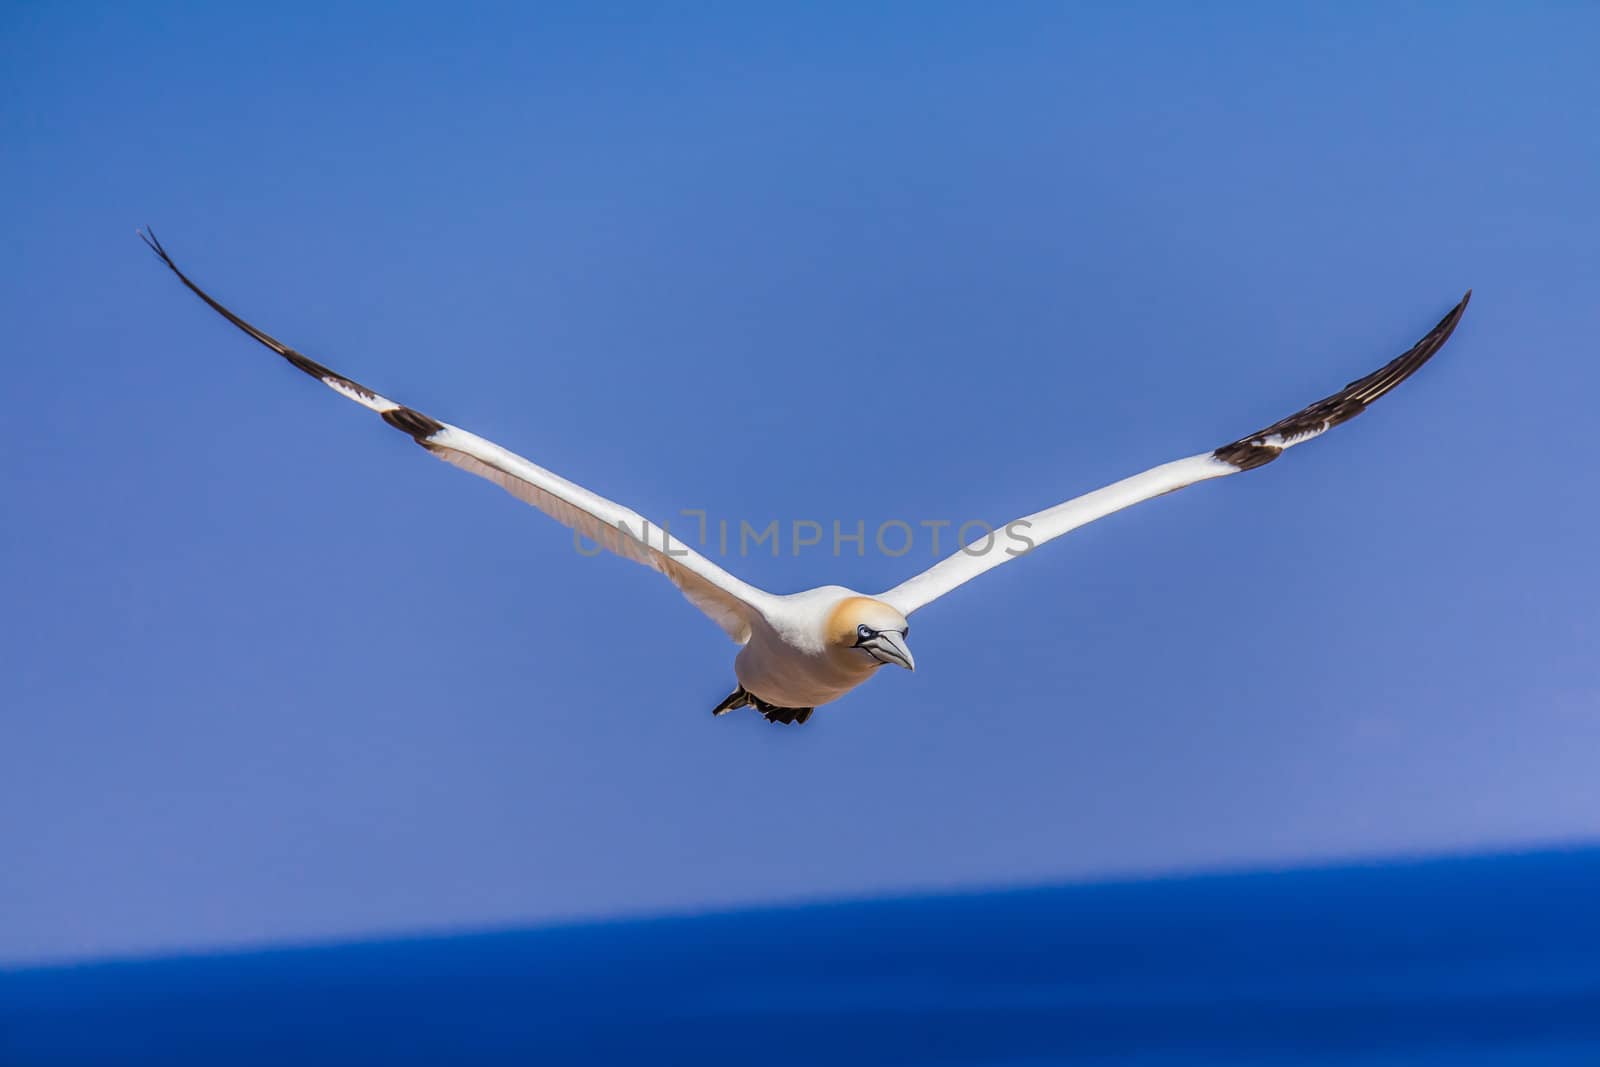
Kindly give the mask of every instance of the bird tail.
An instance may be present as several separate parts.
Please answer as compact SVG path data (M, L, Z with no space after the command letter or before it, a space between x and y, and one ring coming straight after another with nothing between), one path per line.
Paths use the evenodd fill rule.
M755 707L769 722L779 722L787 724L804 724L812 715L814 708L786 708L773 705L750 693L742 685L713 709L713 716L720 716L730 711L747 706Z

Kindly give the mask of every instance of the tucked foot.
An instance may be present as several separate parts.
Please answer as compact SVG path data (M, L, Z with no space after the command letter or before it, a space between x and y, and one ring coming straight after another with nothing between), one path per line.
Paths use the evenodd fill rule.
M803 708L799 709L781 708L763 703L756 705L768 722L781 722L787 724L803 724L811 717L814 708Z
M713 709L713 716L719 716L736 709L748 706L756 708L768 722L781 722L787 724L804 724L812 715L814 708L787 708L774 705L755 696L740 686Z

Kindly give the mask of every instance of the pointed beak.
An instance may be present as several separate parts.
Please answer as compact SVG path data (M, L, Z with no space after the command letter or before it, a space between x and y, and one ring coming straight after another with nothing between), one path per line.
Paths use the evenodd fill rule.
M874 657L884 663L898 665L914 672L915 666L914 658L901 632L885 630L880 632L861 645Z

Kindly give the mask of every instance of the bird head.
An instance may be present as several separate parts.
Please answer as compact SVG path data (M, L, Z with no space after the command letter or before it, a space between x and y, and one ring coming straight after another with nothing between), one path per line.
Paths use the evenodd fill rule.
M914 658L905 641L909 626L904 615L887 603L867 597L856 596L844 599L829 616L828 640L836 655L852 657L871 667L894 664L910 670L915 670Z

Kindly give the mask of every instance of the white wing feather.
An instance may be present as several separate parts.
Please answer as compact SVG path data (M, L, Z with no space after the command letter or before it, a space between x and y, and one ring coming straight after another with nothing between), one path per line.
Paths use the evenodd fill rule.
M1416 345L1377 371L1261 431L1210 452L1170 462L1007 524L1036 547L1082 526L1133 505L1202 481L1250 470L1270 462L1287 449L1315 437L1361 413L1370 404L1410 376L1441 348L1457 325L1471 295L1471 291ZM1023 554L1016 542L990 537L969 544L920 574L879 595L906 616L983 573Z
M741 644L749 639L752 618L772 599L771 595L734 577L634 511L594 493L486 439L403 406L304 356L238 317L191 281L174 263L152 233L140 234L177 277L207 304L247 334L339 394L381 415L387 423L411 435L416 442L439 458L491 482L618 555L649 566L668 577L690 601Z

